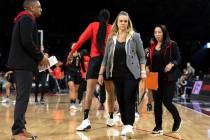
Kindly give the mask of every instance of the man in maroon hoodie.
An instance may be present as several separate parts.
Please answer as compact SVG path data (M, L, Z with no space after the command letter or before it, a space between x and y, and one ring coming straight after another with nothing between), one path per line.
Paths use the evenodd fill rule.
M15 23L13 29L12 37L11 42L11 47L8 60L8 68L14 70L17 88L17 92L15 108L14 113L14 123L12 127L12 132L13 136L12 140L15 140L16 138L25 139L35 139L35 137L30 133L26 131L25 123L26 124L25 118L25 114L27 109L30 93L32 82L33 73L38 72L38 65L44 67L48 67L48 56L42 53L40 48L40 44L38 42L38 35L37 26L35 21L37 17L41 16L41 11L42 11L40 2L37 0L24 0L23 6L25 10L19 13L16 17L14 21Z

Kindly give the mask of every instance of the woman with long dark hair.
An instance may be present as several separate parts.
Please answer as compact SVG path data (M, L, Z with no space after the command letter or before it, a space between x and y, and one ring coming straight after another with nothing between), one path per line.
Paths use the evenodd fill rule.
M154 43L151 44L150 51L150 57L149 61L150 65L150 71L153 72L158 72L158 89L157 91L153 90L154 105L155 123L156 125L152 132L154 134L158 134L163 133L162 124L162 116L163 112L162 108L162 104L164 104L168 111L172 114L174 121L172 132L176 132L179 130L181 123L181 119L177 109L173 103L172 102L176 89L176 82L179 77L179 71L178 66L180 63L181 59L179 50L176 42L171 40L169 34L165 25L157 25L154 29Z
M89 120L88 117L93 95L97 83L98 75L103 57L107 39L111 29L111 25L109 24L108 24L110 16L110 12L106 9L102 9L99 13L98 17L100 22L93 22L89 24L89 25L81 35L69 54L68 59L72 59L73 53L83 45L86 41L86 40L91 39L91 43L90 58L88 69L86 77L87 81L87 89L84 104L84 119L81 125L77 127L77 131L83 131L91 128L91 125ZM114 93L112 81L107 81L105 84L106 89L109 94L108 100L109 112L109 117L107 121L107 125L109 126L113 126L114 124L113 116L114 108Z

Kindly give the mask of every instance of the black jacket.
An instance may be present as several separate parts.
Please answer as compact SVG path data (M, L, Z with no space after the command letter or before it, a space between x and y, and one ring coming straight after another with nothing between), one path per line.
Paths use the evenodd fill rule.
M37 72L38 68L38 62L42 60L43 56L43 55L40 50L40 46L38 42L38 33L37 26L35 20L28 15L23 15L19 17L19 18L16 22L13 28L12 38L11 41L11 46L8 61L8 68L15 70L27 70L35 72Z
M176 81L180 76L180 71L178 65L180 65L181 61L181 57L180 54L179 49L176 42L172 41L170 41L169 44L166 45L163 49L163 54L162 52L163 59L165 66L169 63L170 63L170 62L174 64L174 67L172 67L171 71L164 73L165 74L164 79L165 80L170 82L172 81ZM150 70L153 71L152 64L152 59L153 53L156 45L155 43L153 44L152 45L150 49Z

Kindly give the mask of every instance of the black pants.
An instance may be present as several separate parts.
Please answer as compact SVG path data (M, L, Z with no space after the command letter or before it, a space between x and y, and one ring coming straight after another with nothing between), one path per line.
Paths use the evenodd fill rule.
M158 89L157 91L153 91L154 104L154 108L155 120L156 127L161 128L162 128L162 113L163 115L162 106L162 102L164 105L167 109L172 115L174 119L174 121L181 119L179 115L178 111L174 104L172 102L174 95L176 91L176 82L168 82L161 80L160 79L158 83L159 85Z
M46 93L47 91L47 81L48 83L47 78L47 74L44 70L43 72L38 73L35 78L35 91L34 89L35 97L36 102L37 100L38 94L40 91L41 95L41 99L43 99L45 91Z
M123 77L113 78L113 80L115 87L117 95L117 100L119 105L119 109L121 114L121 119L124 125L131 125L133 126L135 119L135 111L136 91L138 88L139 79L135 79L131 76L127 76Z
M16 102L14 112L14 123L12 127L12 133L13 135L18 134L22 132L22 129L25 129L25 115L27 108L29 100L31 90L32 80L33 75L31 71L21 70L15 70L16 86L17 94L16 98Z

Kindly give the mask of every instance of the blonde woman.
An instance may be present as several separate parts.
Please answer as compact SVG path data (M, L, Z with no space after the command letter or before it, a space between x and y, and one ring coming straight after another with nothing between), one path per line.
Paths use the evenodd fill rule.
M106 70L106 78L112 78L115 86L117 95L117 99L121 116L121 119L124 125L124 126L121 132L121 136L128 136L133 135L133 126L135 119L135 102L136 92L138 88L140 78L146 78L146 74L145 65L146 63L144 50L142 41L140 37L140 34L134 31L131 20L127 12L121 11L118 15L114 22L113 26L108 39L104 57L102 63L99 74L98 82L101 84L103 83L105 77L103 75Z

